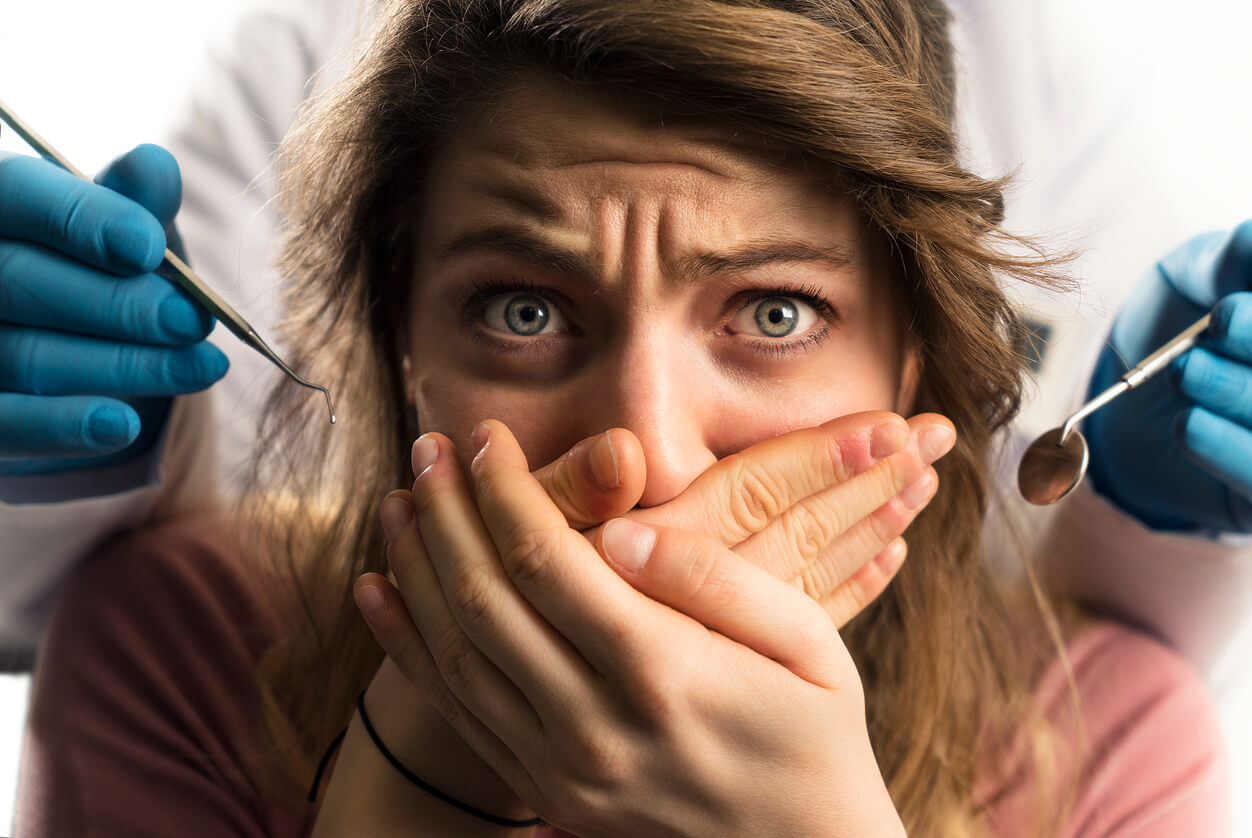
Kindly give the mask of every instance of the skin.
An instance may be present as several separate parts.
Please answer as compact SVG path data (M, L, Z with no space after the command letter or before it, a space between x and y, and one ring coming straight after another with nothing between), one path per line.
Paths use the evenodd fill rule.
M532 77L499 105L466 125L435 164L426 213L418 231L417 283L411 303L410 379L421 428L441 430L466 451L467 434L481 418L498 418L514 431L533 468L555 458L584 436L613 427L625 427L638 436L648 471L639 505L651 508L672 499L718 460L767 438L857 411L906 409L916 374L896 312L890 256L882 237L871 232L850 199L804 171L802 162L767 154L722 132L678 123L658 130L656 114L549 80ZM552 320L543 337L522 338L506 333L501 316L466 327L465 290L481 282L523 283L542 288L571 330L563 334ZM814 288L838 310L837 323L816 315L808 334L830 331L817 347L799 348L796 335L778 341L752 334L750 295L785 286ZM753 258L749 251L786 241L846 253L850 264L776 258L758 267L700 271L694 263ZM510 252L500 236L455 247L458 240L503 227L531 237L586 269L585 275L554 270L533 256ZM786 342L793 352L772 358Z
M733 834L729 827L765 834L891 834L901 831L869 746L859 680L823 600L874 556L904 559L898 535L937 488L931 463L953 444L950 424L936 416L902 420L917 378L915 355L901 324L887 243L864 222L853 202L796 159L766 152L751 141L697 125L659 121L648 108L531 77L493 108L467 120L437 162L420 222L406 373L421 427L432 430L414 445L414 490L390 495L382 510L395 586L373 574L357 583L358 603L389 658L368 691L373 721L404 763L440 788L500 815L535 812L580 834ZM440 834L507 833L407 789L378 758L353 720L314 835L368 823ZM600 523L582 492L561 490L607 462L638 506L623 521L583 536L578 525ZM517 335L502 314L518 293L538 297L550 316L543 334ZM778 339L757 331L757 305L785 296L800 314L796 332ZM371 803L337 780L346 762L357 791L362 774L378 782ZM627 546L654 544L644 563L629 559Z

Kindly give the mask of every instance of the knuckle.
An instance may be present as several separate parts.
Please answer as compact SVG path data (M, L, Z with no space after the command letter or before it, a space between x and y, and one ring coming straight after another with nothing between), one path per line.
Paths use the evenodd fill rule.
M583 794L591 794L593 789L603 790L619 787L627 783L631 773L631 749L621 737L598 729L593 736L588 733L572 737L569 768L572 775L580 780Z
M476 567L466 570L459 578L449 597L449 603L457 615L458 621L468 627L484 619L489 614L492 586L492 581L486 568Z
M776 479L764 468L747 456L737 454L731 466L730 512L734 522L748 532L758 532L780 513L782 493Z
M439 635L433 641L432 657L439 672L448 688L455 692L465 687L470 681L473 668L474 651L459 628L454 625L449 625L440 631Z
M828 434L824 436L825 444L824 449L816 457L821 461L813 464L822 478L823 484L828 486L848 478L853 471L853 464L847 462L843 444L833 436Z
M34 395L44 395L45 382L43 381L44 365L40 362L39 343L35 332L24 329L13 329L0 326L0 387L7 389L24 391Z
M839 581L829 564L825 562L821 562L803 567L798 580L799 586L804 593L812 599L820 601L831 595L831 593L839 588Z
M142 333L148 330L149 325L157 321L156 312L157 304L149 298L131 293L131 286L120 282L111 282L107 290L106 308L117 324L128 334Z
M427 699L436 711L447 723L455 728L461 724L464 713L462 706L447 685L437 679L423 679L427 685L426 690Z
M689 548L684 559L678 565L686 568L686 595L699 604L701 610L719 610L730 606L737 598L737 590L732 581L728 578L717 556L709 552L697 550L694 546Z
M903 533L912 519L914 513L910 512L900 499L896 497L889 500L866 519L864 531L861 535L861 543L871 548L876 552L893 539Z
M549 497L565 511L577 507L578 494L575 489L574 471L578 463L573 450L564 454L546 476L543 483Z
M411 543L405 535L400 538L388 542L386 548L386 558L388 566L398 579L406 579L411 577L418 564L418 556Z
M786 514L790 544L795 553L807 561L817 556L836 538L847 528L838 510L830 507L816 508L813 502L805 501L791 508Z
M830 617L836 628L840 628L866 607L869 603L870 599L866 590L856 579L846 581L827 601L822 603L824 609Z
M0 317L15 309L17 296L21 282L20 278L24 272L22 264L22 247L0 240Z
M559 541L556 526L547 528L519 531L507 538L507 547L501 550L501 562L510 578L520 587L532 592L546 591L555 583L557 570L554 553L555 546Z

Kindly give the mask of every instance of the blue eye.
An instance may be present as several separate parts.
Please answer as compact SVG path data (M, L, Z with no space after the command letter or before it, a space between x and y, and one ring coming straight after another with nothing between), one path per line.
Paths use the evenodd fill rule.
M528 337L546 333L568 331L559 309L540 296L529 293L505 293L492 296L483 307L482 316L485 324L494 330L520 336Z
M773 338L783 338L798 332L807 332L817 321L818 315L811 305L795 297L771 296L750 301L735 316L730 325L737 333Z

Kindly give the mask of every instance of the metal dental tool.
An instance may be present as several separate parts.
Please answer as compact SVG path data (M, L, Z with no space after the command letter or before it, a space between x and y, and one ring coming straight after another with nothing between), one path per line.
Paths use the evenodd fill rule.
M166 248L163 261L156 273L175 282L202 305L243 342L264 356L299 384L322 392L326 400L331 424L337 422L328 388L310 382L295 373L261 338L240 314L205 283L174 253ZM0 101L0 120L6 124L41 156L79 178L92 183L89 178L54 149L4 104Z
M1125 373L1119 381L1069 416L1062 426L1048 431L1030 445L1021 461L1018 476L1019 489L1023 497L1032 504L1043 505L1055 503L1072 491L1083 480L1089 461L1088 443L1076 426L1083 419L1125 392L1138 386L1164 369L1175 359L1194 346L1200 334L1208 328L1211 315L1206 315Z

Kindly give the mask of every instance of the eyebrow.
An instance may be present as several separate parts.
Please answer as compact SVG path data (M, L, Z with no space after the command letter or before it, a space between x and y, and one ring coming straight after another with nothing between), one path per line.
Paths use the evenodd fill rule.
M748 271L772 265L795 263L819 263L838 269L846 268L854 262L854 255L848 248L835 244L822 244L777 238L765 238L743 244L724 252L695 254L684 258L679 264L677 274L681 282L692 283L722 275ZM597 263L591 256L562 247L527 229L508 225L499 225L461 233L439 252L440 261L458 254L479 253L497 253L518 257L538 267L594 283L599 269Z

